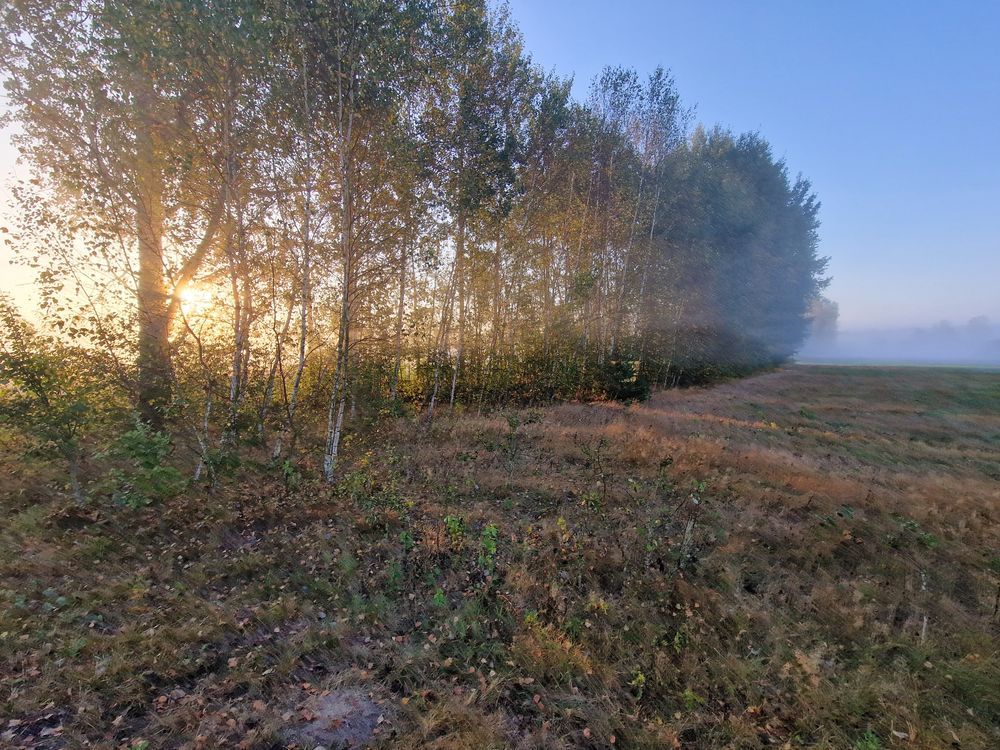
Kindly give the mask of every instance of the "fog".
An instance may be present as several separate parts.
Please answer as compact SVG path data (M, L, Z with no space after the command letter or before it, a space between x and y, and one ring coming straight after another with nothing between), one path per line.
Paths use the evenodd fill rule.
M992 322L984 317L977 317L965 323L957 324L946 321L927 327L846 330L812 333L794 358L801 363L824 363L847 364L853 363L974 366L1000 367L1000 323Z

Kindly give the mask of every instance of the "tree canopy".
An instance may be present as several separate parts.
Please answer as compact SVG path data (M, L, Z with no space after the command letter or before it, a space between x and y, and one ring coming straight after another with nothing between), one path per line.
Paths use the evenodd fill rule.
M508 13L485 2L239 0L12 0L2 9L0 69L22 149L36 176L17 190L23 209L8 242L37 270L47 321L106 361L147 426L183 434L205 462L216 449L258 440L277 457L300 450L302 438L322 444L326 474L332 478L342 434L365 415L410 406L429 415L444 404L481 410L512 402L641 397L654 385L674 386L782 363L801 344L822 286L825 261L817 254L818 202L805 178L793 177L762 136L693 125L668 70L605 69L593 82L586 101L573 100L570 81L539 70Z

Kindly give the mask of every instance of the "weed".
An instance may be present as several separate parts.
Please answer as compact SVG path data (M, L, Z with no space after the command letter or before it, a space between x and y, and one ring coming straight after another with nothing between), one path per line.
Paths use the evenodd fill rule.
M340 485L340 491L348 496L362 512L364 526L370 530L377 530L387 533L392 526L404 518L408 510L406 503L402 500L391 481L382 481L369 467L363 466L345 476Z
M878 735L868 729L861 737L856 740L853 746L854 750L880 750L884 747Z
M106 536L95 536L87 541L79 553L82 560L89 562L99 562L106 557L120 550L120 545L116 540Z
M386 584L389 590L393 593L397 593L401 590L404 578L404 574L402 566L399 561L394 560L389 565L386 574Z
M291 459L285 459L281 465L281 472L282 480L285 486L286 490L291 491L298 489L301 484L302 476L296 465Z
M415 539L411 531L405 528L400 534L399 538L404 554L412 552L416 545Z
M440 609L444 609L448 607L448 600L443 589L439 588L435 590L431 601L434 607Z
M186 483L177 469L165 464L172 448L169 435L151 430L149 426L140 421L133 429L121 435L105 456L116 459L117 465L111 472L112 496L115 501L134 509L175 497L184 490Z
M491 572L495 566L498 549L499 531L496 525L491 523L484 527L481 534L481 551L478 558L478 562L487 572Z
M628 684L633 689L633 693L637 699L642 699L646 686L647 679L645 675L641 670L637 670Z
M603 506L603 496L601 491L597 490L590 490L582 493L580 501L582 506L592 511L597 512L601 511Z
M349 551L344 550L339 558L339 567L342 577L346 580L351 580L357 572L360 564L356 557Z
M9 519L7 529L14 534L21 537L32 536L41 533L47 512L47 507L40 505L35 505L19 512L14 515Z
M451 546L453 550L457 551L461 549L464 543L465 531L465 520L459 516L449 515L442 520Z
M610 475L606 469L606 450L608 446L608 440L603 436L595 441L577 441L577 444L585 459L585 466L590 472L589 478L592 488L589 493L599 493L599 497L595 497L585 504L593 509L599 509L607 504Z
M691 688L686 688L681 695L681 701L686 711L690 712L695 710L699 707L705 705L706 699L694 692Z
M508 475L508 483L512 480L515 467L522 445L520 427L540 421L540 415L536 412L530 412L525 415L514 412L510 412L505 415L505 420L507 424L507 431L501 444L501 448L506 460Z

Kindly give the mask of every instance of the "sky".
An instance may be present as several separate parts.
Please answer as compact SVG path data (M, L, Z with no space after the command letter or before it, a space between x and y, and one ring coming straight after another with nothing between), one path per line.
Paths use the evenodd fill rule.
M764 134L791 171L810 177L822 204L821 253L830 257L828 296L839 303L841 329L882 329L932 325L946 319L959 325L978 315L1000 321L1000 1L846 0L841 2L757 0L674 1L510 0L510 8L525 37L526 49L541 67L575 79L575 95L585 98L591 80L604 65L627 65L646 73L659 64L671 69L684 100L696 108L696 121ZM0 205L7 203L6 183L16 157L8 130L0 130ZM0 262L0 289L30 288L30 276Z
M792 172L808 176L822 203L821 253L830 257L828 296L839 303L841 329L927 326L945 319L957 324L981 315L1000 323L1000 2L995 0L940 2L879 0L834 2L758 0L672 1L510 0L510 8L524 35L527 50L542 68L573 77L576 96L585 98L591 80L604 65L625 65L646 73L660 64L672 70L681 96L696 109L696 122L762 133Z

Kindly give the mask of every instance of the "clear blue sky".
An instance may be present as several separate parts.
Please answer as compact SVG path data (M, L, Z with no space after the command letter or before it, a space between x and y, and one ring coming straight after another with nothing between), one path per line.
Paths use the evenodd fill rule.
M1000 322L1000 0L826 2L761 0L672 1L510 0L510 8L524 35L527 49L541 67L575 77L576 96L585 97L591 78L606 64L629 65L644 73L661 63L672 70L683 98L697 108L696 121L761 132L794 172L810 177L822 202L822 253L831 257L829 295L840 303L842 328L924 325L947 318L959 324L978 314Z

